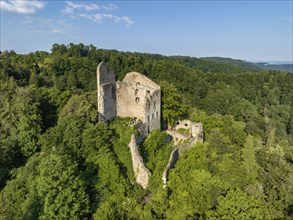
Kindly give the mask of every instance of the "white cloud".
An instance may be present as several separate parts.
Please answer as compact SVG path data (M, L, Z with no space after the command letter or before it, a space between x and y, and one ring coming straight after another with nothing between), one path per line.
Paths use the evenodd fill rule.
M66 7L66 8L61 11L65 14L74 14L75 12L75 10L83 10L87 11L98 10L101 8L99 5L95 4L81 4L83 3L79 4L74 3L71 1L66 1L67 6Z
M101 9L109 11L117 9L117 6L113 4L103 5L93 4L75 3L71 1L66 1L66 8L61 11L65 14L74 14L76 10L77 12L79 9L79 11L83 10L88 11L99 10Z
M89 4L79 3L75 3L71 1L66 1L66 8L62 10L63 15L64 14L69 15L70 18L75 19L83 18L84 19L88 19L94 21L98 23L102 23L105 20L111 20L115 22L116 23L123 23L128 27L136 23L127 16L118 16L113 14L107 13L98 13L95 11L109 11L114 10L118 8L116 5L112 4L105 5Z
M130 26L134 24L135 22L132 20L127 16L123 16L122 19L127 25L125 26Z
M94 14L77 14L77 16L81 18L85 18L89 19L98 23L102 23L105 20L111 20L115 22L116 23L121 23L119 22L125 23L126 27L128 27L136 23L127 16L117 16L112 14L100 13L96 13Z
M93 19L93 16L89 14L81 13L80 13L76 16L82 18Z
M72 28L72 26L66 23L61 19L47 18L31 16L26 16L23 22L24 26L26 27L26 31L41 34L47 34L51 33L60 34L64 34L71 30Z
M2 0L0 2L0 6L1 10L2 10L15 13L26 14L32 14L36 12L36 11L44 8L45 7L45 3L43 1L31 0L10 0L6 1Z
M107 5L100 6L103 7L101 8L108 11L117 9L118 7L116 5L112 4L109 4Z
M53 29L52 32L55 33L63 33L65 32L59 29Z

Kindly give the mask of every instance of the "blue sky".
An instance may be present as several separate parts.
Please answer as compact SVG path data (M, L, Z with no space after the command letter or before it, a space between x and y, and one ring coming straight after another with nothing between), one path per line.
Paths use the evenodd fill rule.
M39 50L49 51L54 43L64 44L77 43L92 44L99 48L136 52L157 53L165 55L184 55L196 57L217 56L234 58L252 61L293 61L293 55L292 34L293 18L292 14L293 8L292 0L260 1L139 1L88 1L84 0L76 1L26 1L0 0L1 12L1 45L0 50L14 50L18 53L27 53Z

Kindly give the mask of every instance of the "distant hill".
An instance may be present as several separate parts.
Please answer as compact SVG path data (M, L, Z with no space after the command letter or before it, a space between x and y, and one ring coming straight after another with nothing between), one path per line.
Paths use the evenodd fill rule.
M291 63L292 64L286 63L288 64L282 63L274 63L260 62L254 63L241 60L237 59L228 58L216 57L201 57L203 58L199 58L199 59L207 61L211 61L223 64L232 65L230 66L240 67L247 70L251 70L255 71L263 69L269 70L284 71L293 72L293 64Z
M232 60L234 62L238 60L234 60L229 58L218 58L218 60L214 60L211 58L198 58L186 56L170 56L166 59L171 59L184 65L185 66L204 72L225 73L245 73L253 71L253 72L262 69L258 67L240 60L239 61L238 65L234 64L235 65L231 64ZM224 60L229 60L229 62L225 61L225 63ZM242 62L241 64L240 66L240 62Z
M257 63L253 64L261 68L262 69L275 70L280 71L284 71L293 72L293 64L271 64L264 62L259 62L261 63Z
M247 70L253 70L253 71L262 69L261 67L256 65L252 63L247 62L242 60L229 58L215 57L203 57L199 59L210 61L214 61L214 62L226 64L234 66L243 68Z

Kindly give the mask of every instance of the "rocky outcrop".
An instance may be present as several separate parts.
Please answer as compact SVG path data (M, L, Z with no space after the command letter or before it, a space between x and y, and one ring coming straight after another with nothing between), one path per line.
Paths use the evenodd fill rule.
M136 180L136 182L140 185L145 189L147 187L150 176L150 172L145 166L142 158L139 153L136 141L136 140L134 133L131 137L131 140L129 144L129 147L131 151L132 158L133 168L135 174Z

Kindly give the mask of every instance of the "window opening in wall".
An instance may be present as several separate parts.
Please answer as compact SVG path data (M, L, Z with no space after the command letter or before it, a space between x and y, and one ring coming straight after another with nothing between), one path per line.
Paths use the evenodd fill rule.
M135 95L139 94L138 93L138 89L135 89Z
M158 112L156 112L156 117L158 117Z
M152 114L152 119L154 119L154 114Z
M148 116L148 122L150 120L150 116Z
M139 97L136 97L135 99L136 103L139 103L140 100Z
M140 85L140 82L136 82L136 85Z
M189 124L185 124L186 128L188 125Z
M156 107L156 100L154 103L154 107Z
M146 94L150 94L150 91L148 90L146 90Z

